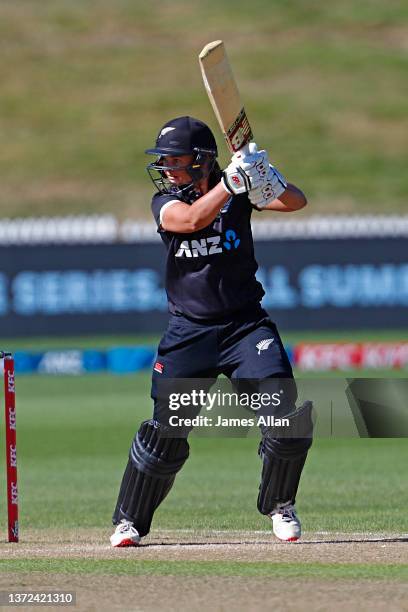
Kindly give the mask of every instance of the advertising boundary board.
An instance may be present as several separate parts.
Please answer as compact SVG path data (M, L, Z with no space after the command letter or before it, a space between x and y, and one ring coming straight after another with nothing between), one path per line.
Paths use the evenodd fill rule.
M1 247L0 292L0 336L5 337L52 335L160 333L166 325L167 315L166 295L163 288L165 252L161 242L147 243L86 245L22 246ZM298 330L402 328L408 324L408 240L403 238L349 238L339 239L283 240L256 242L255 251L259 266L258 276L267 291L262 304L282 330Z

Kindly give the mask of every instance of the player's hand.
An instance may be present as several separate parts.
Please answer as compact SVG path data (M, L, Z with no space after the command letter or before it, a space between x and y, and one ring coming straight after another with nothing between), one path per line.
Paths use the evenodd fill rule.
M259 187L250 190L248 194L251 204L255 206L256 208L261 209L265 208L270 202L278 198L284 192L287 187L286 181L282 174L277 169L271 165L269 165L269 170L265 181Z
M223 186L229 193L237 195L244 193L259 186L266 181L269 165L267 152L263 150L258 151L256 143L252 142L244 149L235 153L232 157L230 165L224 170L222 180Z
M251 190L261 186L266 181L269 170L269 166L268 153L264 150L258 151L256 143L252 142L246 148L236 153L232 159L237 165L237 166L243 170L249 179L251 186Z
M235 158L236 153L232 158L232 160L228 167L222 173L221 183L227 192L233 195L239 195L248 192L251 187L250 179L240 167Z

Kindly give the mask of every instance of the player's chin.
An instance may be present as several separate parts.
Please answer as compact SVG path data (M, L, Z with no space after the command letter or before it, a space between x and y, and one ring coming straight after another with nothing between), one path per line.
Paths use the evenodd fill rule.
M167 180L173 185L180 186L184 185L189 182L191 182L191 178L189 181L187 176L171 176L167 175Z

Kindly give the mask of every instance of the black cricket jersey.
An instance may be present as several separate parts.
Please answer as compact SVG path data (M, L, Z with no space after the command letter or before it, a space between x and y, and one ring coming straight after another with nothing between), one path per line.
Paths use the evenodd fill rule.
M221 318L245 309L260 302L264 294L262 286L256 279L255 274L258 267L254 254L254 247L250 222L252 207L246 194L231 197L210 225L194 233L182 234L165 231L160 227L160 212L167 203L179 199L173 195L163 195L157 192L152 198L152 210L159 232L167 250L165 283L170 313L179 314L195 319L208 320Z

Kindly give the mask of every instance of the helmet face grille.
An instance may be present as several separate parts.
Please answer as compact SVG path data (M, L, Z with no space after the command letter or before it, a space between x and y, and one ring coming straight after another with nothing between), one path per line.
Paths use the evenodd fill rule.
M199 197L193 186L202 179L209 177L215 167L216 161L215 156L208 153L195 152L193 160L187 166L174 166L166 165L161 162L163 156L159 156L157 160L149 164L146 168L150 178L158 191L164 195L176 195L185 201L188 192L188 200L190 203ZM170 169L179 170L184 170L189 176L191 181L185 185L176 185L170 181L166 175L165 171ZM195 197L190 201L194 191Z
M151 179L157 190L157 191L163 195L171 195L187 203L193 203L199 196L192 182L186 185L181 185L177 186L169 182L164 176L158 175L154 176L154 170L147 168Z

